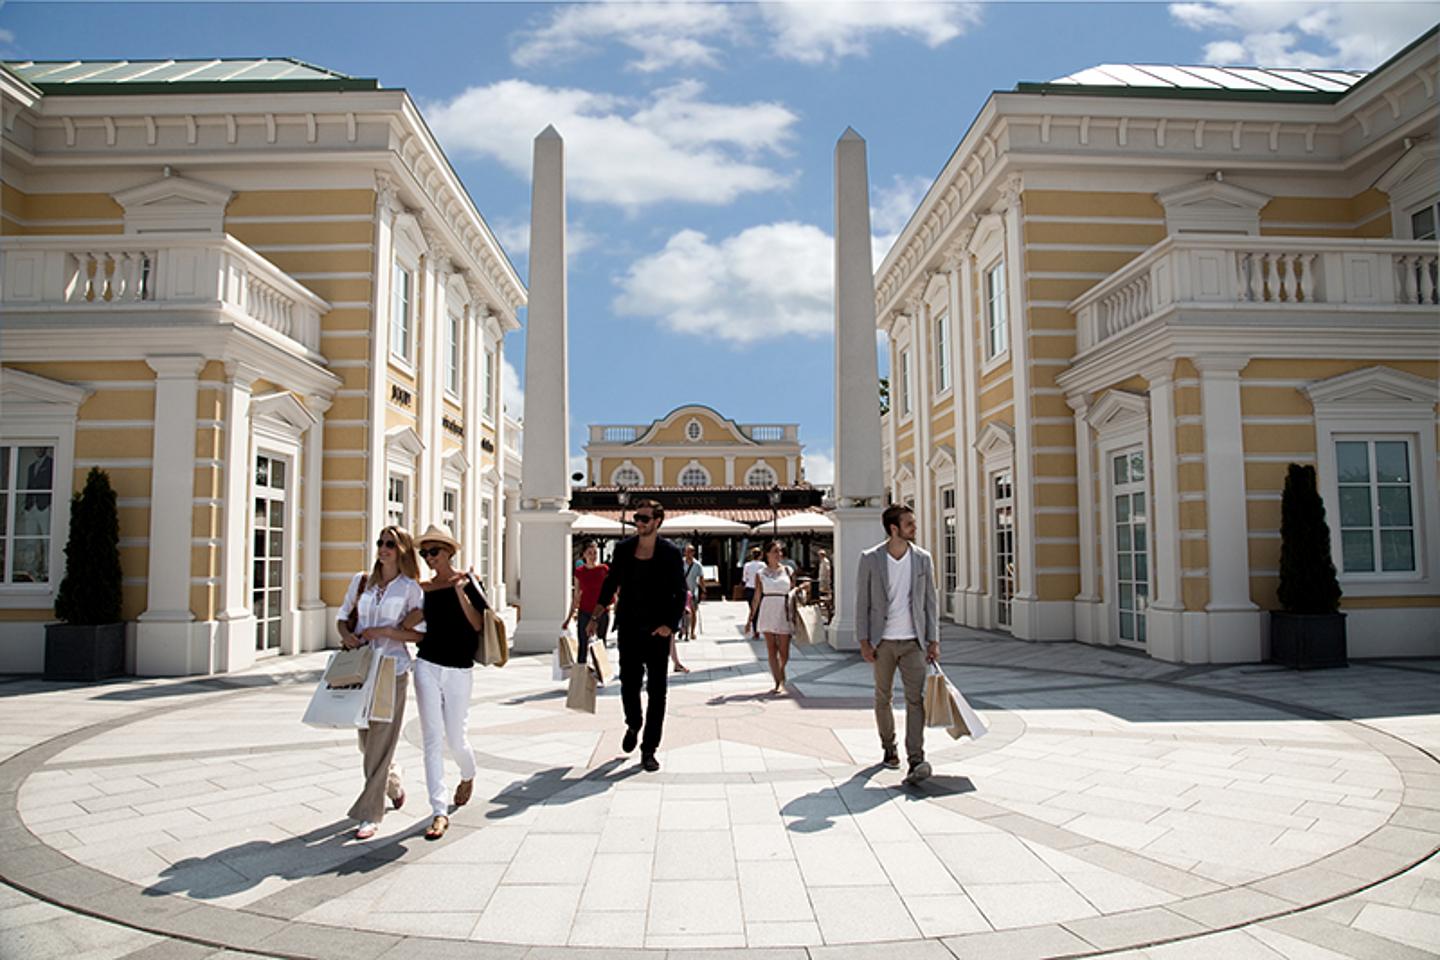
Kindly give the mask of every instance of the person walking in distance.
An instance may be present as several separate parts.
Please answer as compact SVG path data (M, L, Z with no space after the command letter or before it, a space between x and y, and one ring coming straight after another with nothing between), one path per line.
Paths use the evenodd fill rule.
M599 552L598 547L592 539L582 543L581 553L582 563L573 570L574 585L572 606L561 626L561 630L567 630L572 618L577 618L578 647L578 660L584 663L587 655L589 638L593 632L604 643L608 629L609 611L599 617L594 632L589 629L602 585L609 570L609 565L598 562Z
M703 569L696 555L696 550L693 544L687 544L684 548L684 570L687 586L687 596L685 620L680 635L681 640L695 640L698 634L699 612L703 575Z
M772 540L765 545L763 555L765 562L757 575L750 620L765 640L769 665L773 682L772 695L784 694L790 643L794 628L789 616L789 596L794 584L790 569L783 564L784 548L778 541Z
M747 561L742 569L743 598L747 608L752 613L747 619L744 633L749 637L753 632L754 621L753 616L754 605L753 600L756 589L756 579L759 572L765 565L760 546L750 548Z
M651 773L660 769L655 754L662 736L666 700L671 639L683 619L687 589L681 551L674 543L658 536L665 510L657 501L639 500L632 515L637 535L618 542L593 615L597 619L620 589L625 601L617 607L616 624L622 699L626 730L621 744L627 754L640 742L643 769ZM648 706L642 710L640 693L642 684L647 688ZM594 635L595 619L586 628Z
M888 539L861 553L857 572L856 629L863 658L874 665L876 721L883 751L883 765L893 770L899 767L892 699L894 674L899 667L906 705L907 783L917 783L931 775L931 766L924 758L924 693L926 662L937 662L940 654L937 613L938 607L931 554L913 544L917 526L912 508L901 503L886 508L881 517Z

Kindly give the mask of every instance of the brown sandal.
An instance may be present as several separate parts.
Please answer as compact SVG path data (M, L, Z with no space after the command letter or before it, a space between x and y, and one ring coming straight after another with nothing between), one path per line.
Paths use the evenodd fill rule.
M443 815L438 815L433 818L429 827L425 832L424 836L426 840L437 840L444 836L449 827L449 818Z
M471 798L473 789L473 779L460 781L456 789L453 800L455 806L460 807L466 805Z

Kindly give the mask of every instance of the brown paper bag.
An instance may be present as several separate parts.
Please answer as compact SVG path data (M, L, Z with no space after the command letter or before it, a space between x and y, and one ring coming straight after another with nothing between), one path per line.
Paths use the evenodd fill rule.
M791 641L798 645L812 645L821 642L823 635L823 626L820 607L812 605L798 606L794 634Z
M571 669L566 701L566 708L592 714L596 713L596 681L594 673L587 667L582 666Z
M954 740L967 735L977 740L988 731L987 726L936 664L928 664L924 697L926 727L943 727Z
M588 656L590 660L590 666L596 678L597 684L602 686L613 677L607 649L603 641L591 641L588 647Z
M368 644L351 649L342 649L335 654L327 666L323 679L325 685L331 689L352 687L362 685L369 676L373 649Z
M393 722L395 705L396 679L395 659L387 656L382 656L376 673L369 714L369 722Z

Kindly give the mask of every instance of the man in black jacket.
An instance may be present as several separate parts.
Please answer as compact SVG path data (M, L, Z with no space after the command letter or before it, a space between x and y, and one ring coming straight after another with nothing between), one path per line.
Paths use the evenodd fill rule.
M665 514L661 504L649 499L637 502L633 516L637 535L617 543L595 612L595 618L614 600L617 589L624 595L616 614L622 700L627 728L621 745L628 754L640 740L643 769L653 772L660 768L655 756L662 734L666 700L671 637L684 617L686 587L681 550L672 542L657 536ZM643 681L648 691L648 710L642 712L640 692ZM591 620L588 630L593 635L596 619Z

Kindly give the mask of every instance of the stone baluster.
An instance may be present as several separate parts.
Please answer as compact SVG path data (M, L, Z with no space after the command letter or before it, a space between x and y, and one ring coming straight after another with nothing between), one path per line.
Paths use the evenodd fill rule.
M1312 302L1314 298L1315 279L1314 274L1314 263L1317 255L1313 253L1307 253L1300 256L1301 269L1300 284L1300 293L1305 302Z
M1247 257L1249 277L1249 301L1254 302L1260 302L1264 301L1263 276L1263 263L1262 254L1252 253Z
M1283 292L1285 301L1295 302L1298 288L1298 278L1297 273L1298 269L1297 256L1293 254L1280 254Z
M1281 297L1281 288L1278 265L1279 255L1275 254L1266 254L1265 259L1267 265L1266 280L1267 294L1263 299L1267 301L1279 301Z

